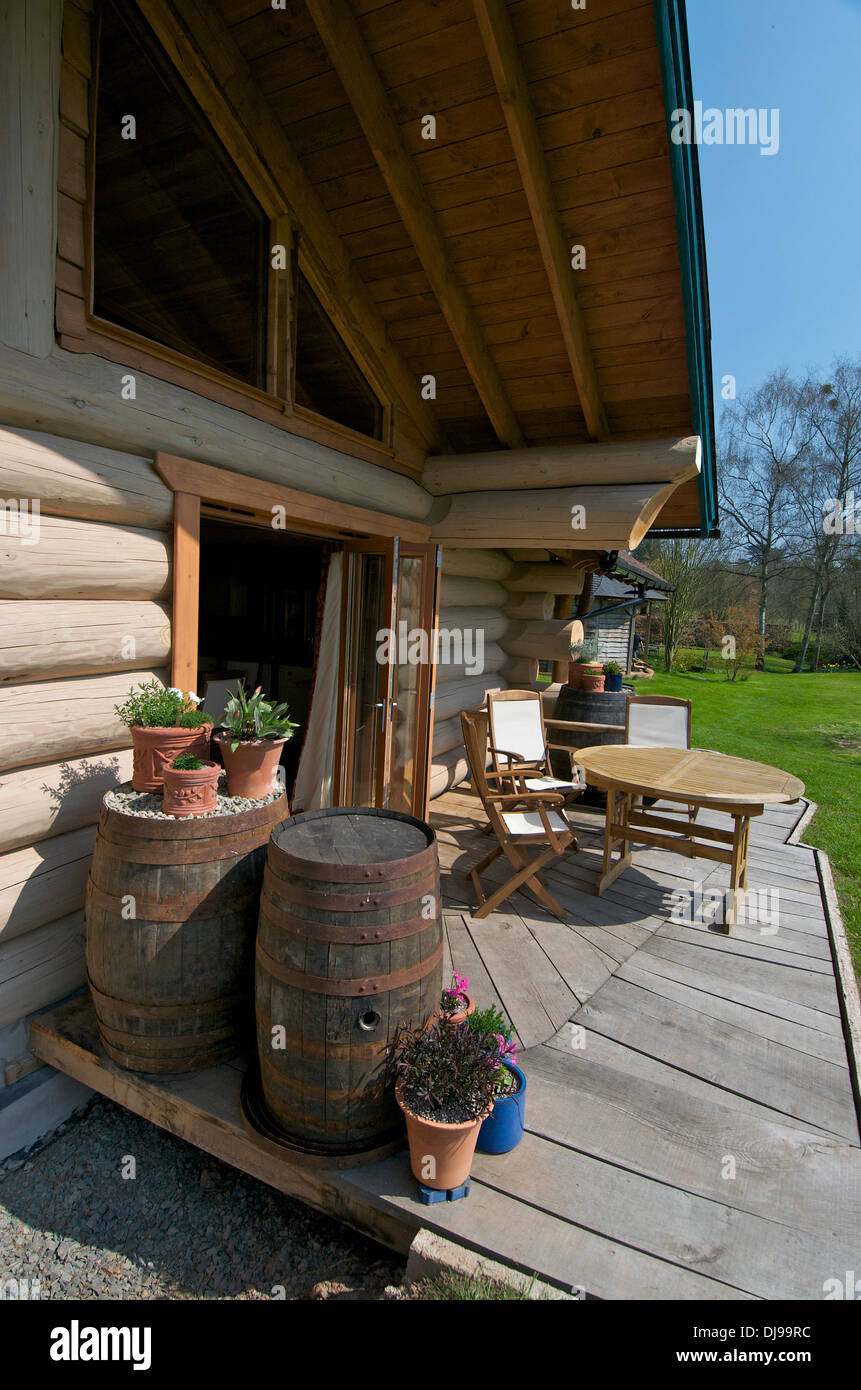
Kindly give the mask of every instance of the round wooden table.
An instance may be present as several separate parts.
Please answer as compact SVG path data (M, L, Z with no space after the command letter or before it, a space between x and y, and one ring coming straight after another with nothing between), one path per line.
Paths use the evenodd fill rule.
M792 803L804 795L804 784L794 776L772 766L707 750L619 745L596 745L577 750L574 761L583 768L587 782L608 791L602 876L596 890L599 895L632 863L629 842L645 843L693 858L700 857L731 864L731 882L723 926L729 931L745 891L750 820L763 812L765 804ZM697 825L697 812L702 806L727 813L733 819L733 830ZM643 796L684 804L688 809L687 819L642 807ZM615 846L619 847L619 860L611 861Z

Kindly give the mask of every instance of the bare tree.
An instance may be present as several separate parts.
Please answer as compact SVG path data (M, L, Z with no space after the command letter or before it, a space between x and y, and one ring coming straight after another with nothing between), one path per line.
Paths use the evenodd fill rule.
M802 412L799 389L784 371L771 375L762 386L725 410L721 423L721 460L719 472L725 536L729 551L729 563L734 572L753 575L757 583L760 654L764 658L769 589L792 563L793 485L814 433L812 423Z
M831 381L823 384L809 378L799 391L799 406L811 438L803 466L797 470L791 488L796 507L804 552L810 574L810 591L802 641L795 665L796 673L804 669L815 621L819 627L815 663L818 658L825 612L841 557L858 542L854 505L856 489L861 490L861 361L852 363L844 359L836 363Z
M697 613L706 584L705 577L714 555L714 542L698 538L680 538L653 542L649 547L648 562L673 586L662 606L664 634L664 656L667 670L671 670L675 663L684 623Z

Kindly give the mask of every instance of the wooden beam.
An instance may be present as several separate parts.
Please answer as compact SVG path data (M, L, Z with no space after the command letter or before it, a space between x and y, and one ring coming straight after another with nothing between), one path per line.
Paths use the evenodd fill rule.
M408 150L363 35L346 0L307 0L308 8L350 102L364 132L394 202L411 239L499 440L511 448L523 444L523 435L495 365L489 353L471 303L460 282L421 179Z
M696 479L701 466L702 442L699 436L673 437L665 439L565 446L537 446L507 453L490 452L441 456L427 459L422 476L422 486L435 496L500 488L548 488L595 484L612 485L673 482L677 484Z
M431 532L428 525L311 494L225 469L218 468L158 451L155 456L155 468L160 477L176 494L191 493L197 500L229 507L247 515L266 516L270 523L276 515L275 508L283 508L286 530L304 525L335 535L346 533L374 536L398 536L405 541L426 543Z
M198 616L199 612L200 496L191 493L177 492L175 496L174 529L172 653L171 679L173 685L185 691L196 691L198 664Z
M587 427L593 439L604 440L609 437L609 429L600 394L584 321L577 300L570 252L558 217L545 153L529 97L528 86L506 0L473 0L475 13L500 99L526 194Z
M425 448L441 448L441 431L429 406L421 399L418 381L388 337L385 320L357 272L321 200L249 70L240 51L214 5L201 0L135 0L139 8L254 195L271 218L280 217L287 208L301 236L303 266L314 289L354 356L363 365L376 389L389 396L402 408Z

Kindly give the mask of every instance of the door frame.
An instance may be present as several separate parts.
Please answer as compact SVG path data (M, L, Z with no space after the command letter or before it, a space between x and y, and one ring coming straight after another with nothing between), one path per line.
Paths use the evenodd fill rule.
M171 683L185 690L194 689L197 676L201 513L223 520L240 520L269 527L282 508L285 530L331 539L353 539L358 536L398 536L404 541L428 541L430 526L307 493L261 479L158 451L155 455L155 470L174 495L173 576L173 604L171 646Z
M262 479L159 451L153 462L157 473L174 495L173 557L173 602L171 628L171 684L184 690L195 690L198 672L201 517L271 527L276 514L284 531L343 541L395 538L406 545L429 542L430 527L422 523L304 492ZM427 776L425 780L425 805L427 794Z

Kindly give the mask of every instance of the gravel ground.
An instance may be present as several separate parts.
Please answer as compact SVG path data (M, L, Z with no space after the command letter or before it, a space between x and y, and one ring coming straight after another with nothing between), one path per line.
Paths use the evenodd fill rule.
M0 1168L0 1272L2 1279L39 1280L42 1299L256 1299L381 1298L386 1285L400 1284L405 1262L390 1251L222 1163L103 1098L95 1098L84 1111L68 1120L47 1143L8 1159ZM130 1159L134 1159L135 1177L121 1176Z
M152 819L161 819L175 823L177 818L163 811L163 799L162 795L134 791L129 782L105 793L104 801L105 805L123 814ZM216 810L194 817L195 820L211 819L217 816L231 815L261 807L277 800L282 794L282 788L277 789L263 798L255 799L228 796L226 790L226 777L222 772L217 785Z

